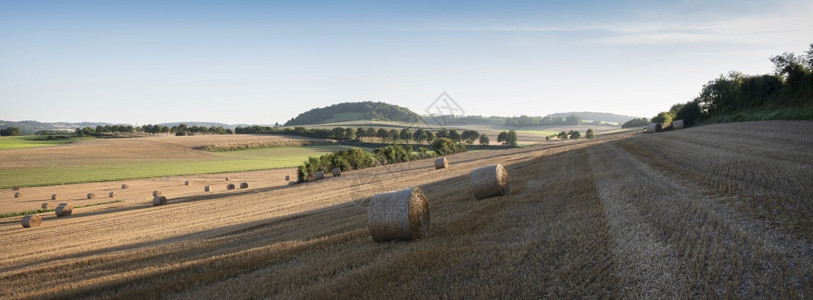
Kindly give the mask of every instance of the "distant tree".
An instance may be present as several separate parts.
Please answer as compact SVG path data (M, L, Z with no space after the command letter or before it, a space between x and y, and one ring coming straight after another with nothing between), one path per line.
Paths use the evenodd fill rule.
M372 138L377 136L375 128L369 127L366 129L366 133L365 135L366 137L370 137Z
M388 133L388 137L394 142L395 142L398 140L399 136L399 132L395 129L391 129Z
M427 130L421 129L417 129L413 134L413 140L415 140L418 144L422 144L427 138Z
M467 143L468 144L472 144L479 138L480 134L480 133L474 130L464 130L461 134L461 139Z
M437 138L448 138L449 136L448 130L444 128L439 130L438 131L436 135Z
M408 128L404 128L400 131L399 135L400 139L404 140L405 143L409 143L407 142L412 139L412 133Z
M379 128L381 129L378 129L376 136L382 139L382 143L387 141L386 140L389 136L389 134L387 130L383 128Z
M170 127L162 126L161 129L161 133L165 133L163 134L169 135L170 129Z
M556 136L561 140L566 140L568 137L568 133L564 131L562 131Z
M345 129L341 127L336 127L332 129L332 132L331 137L334 139L339 140L343 140L345 135Z
M357 129L355 134L356 138L356 139L360 141L362 138L367 136L367 132L364 128L360 127L358 128Z
M356 139L356 131L355 131L351 128L347 127L349 128L345 128L344 136L344 140L352 140Z
M426 141L429 143L433 142L436 138L436 134L432 131L426 130Z
M574 130L569 133L569 138L575 140L579 139L581 136L580 132L575 130Z
M487 135L483 134L479 136L479 143L481 146L485 146L489 145L490 141Z
M461 141L461 136L457 131L453 129L448 132L448 138L452 140L453 142L457 143Z
M585 137L589 139L591 139L595 137L593 129L588 129L586 132Z
M518 138L515 130L511 129L513 130L509 130L506 137L506 141L507 145L513 147L517 146L518 142Z
M20 133L20 129L17 127L7 127L7 128L0 130L0 136L18 136L22 133Z
M225 130L226 134L234 134L233 130L229 128L230 129L227 129Z
M505 145L507 144L507 138L508 132L504 131L503 131L499 133L497 138L497 142L502 144Z

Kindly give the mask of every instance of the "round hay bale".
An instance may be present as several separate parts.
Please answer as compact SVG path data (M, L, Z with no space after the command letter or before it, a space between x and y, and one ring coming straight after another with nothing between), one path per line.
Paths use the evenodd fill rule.
M190 181L187 180L187 182L186 180L184 184L187 186L191 185L190 184Z
M675 120L673 121L672 122L672 126L674 130L681 129L685 128L684 127L684 121L682 120Z
M208 185L204 187L204 191L207 192L211 192L212 190L210 186Z
M314 177L317 181L318 180L324 179L324 173L321 171L316 171L318 172L315 172Z
M12 188L13 191L17 191L20 190L20 187L16 185L15 184Z
M95 197L95 193L91 193L93 192L87 194L87 199L94 199Z
M59 200L59 198L58 194L52 194L51 196L51 200Z
M117 193L115 192L110 192L109 194L109 198L113 198L117 196Z
M152 194L155 197L161 196L163 194L158 190L154 190Z
M440 157L442 158L437 158L434 163L435 168L438 169L447 168L449 164L447 159L444 157Z
M290 180L290 176L288 175L286 175L285 178L286 181L289 181Z
M235 189L235 185L233 184L229 184L226 186L227 190L233 190Z
M656 131L656 123L651 123L647 125L646 133L655 133Z
M127 184L122 184L121 187L121 189L128 189L129 187L129 185Z
M331 170L331 173L333 177L340 177L342 172L340 168L335 168Z
M397 191L373 195L370 205L368 216L368 227L372 237L375 242L384 242L394 240L413 240L427 236L429 231L430 217L429 204L421 190L416 187Z
M240 188L243 189L244 189L248 188L248 184L247 182L243 182L240 184Z
M72 213L73 207L71 204L67 203L60 203L56 209L55 208L55 213L57 217L70 216Z
M19 198L22 197L22 193L20 192L15 192L14 196L15 198Z
M156 206L165 205L167 202L167 198L164 196L155 196L152 202L154 206Z
M50 206L50 204L46 202L43 202L41 206L42 209L48 209Z
M507 172L501 164L494 165L478 168L472 171L470 175L471 181L471 188L476 199L482 199L494 196L501 196L509 194L509 180Z
M41 225L42 221L41 217L39 215L33 214L35 215L27 215L22 218L21 222L23 227L25 228L38 227Z

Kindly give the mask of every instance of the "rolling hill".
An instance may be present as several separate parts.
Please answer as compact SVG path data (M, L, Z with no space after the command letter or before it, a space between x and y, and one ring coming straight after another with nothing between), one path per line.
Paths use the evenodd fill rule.
M421 117L407 108L380 102L375 102L367 101L365 102L349 102L336 104L325 107L312 109L297 116L286 122L285 126L309 125L338 122L362 120L393 121L408 123L423 122Z

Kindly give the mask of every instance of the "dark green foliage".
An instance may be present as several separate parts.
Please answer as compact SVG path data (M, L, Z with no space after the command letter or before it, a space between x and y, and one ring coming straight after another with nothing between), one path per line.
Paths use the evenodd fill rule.
M485 146L489 145L490 141L490 140L487 135L483 134L484 135L480 135L479 139L479 143L481 146Z
M683 119L685 126L692 126L699 122L730 122L754 120L789 119L798 119L813 120L813 43L804 55L798 55L788 52L775 56L770 59L775 66L775 74L753 75L747 75L737 72L730 72L727 76L722 75L703 86L699 96L693 100L679 107L674 113L675 119Z
M588 129L585 134L585 137L589 139L591 139L595 137L594 131L592 129Z
M670 125L673 119L673 115L671 113L667 112L661 112L656 116L651 119L652 124L653 123L661 124L665 127Z
M465 152L466 148L464 144L460 143L456 143L448 138L438 138L433 142L431 147L438 156L444 156L456 153Z
M461 141L462 139L461 135L455 130L453 129L448 131L448 138L452 140L452 141L456 143Z
M684 121L684 126L689 127L694 126L698 122L699 122L701 118L701 114L699 106L696 101L689 101L679 109L676 114L675 119Z
M351 148L351 149L323 155L319 157L311 157L297 168L297 176L299 183L312 178L318 170L327 173L334 168L339 168L343 171L366 168L376 166L377 162L374 155L357 148Z
M517 144L518 138L515 130L511 130L507 131L499 132L497 141L502 144L505 145L513 147L518 145Z
M568 137L573 140L576 140L580 138L581 136L580 132L575 130L570 130L572 131L568 132Z
M20 129L16 127L6 127L8 128L1 129L0 132L0 136L19 136L20 134Z
M377 160L383 164L391 164L395 163L406 162L412 160L411 152L411 148L404 147L399 145L392 144L384 147L377 148L373 152L376 156Z
M626 122L622 124L622 128L646 127L649 123L649 120L646 118L640 118L638 119L633 119Z
M404 128L400 131L399 135L400 139L401 139L405 142L407 142L412 139L412 133L408 128Z
M470 145L474 143L480 136L480 132L473 130L465 130L460 134L461 138L465 143Z
M562 131L556 136L561 140L566 140L568 137L568 133L564 131Z
M506 137L506 145L513 147L517 146L518 138L515 130L511 129L513 130L509 130Z
M422 122L422 118L418 115L407 108L380 102L374 102L368 101L366 102L352 102L336 104L327 107L311 109L286 122L285 126L290 126L323 123L333 118L334 114L345 113L358 113L362 114L365 120L398 121L408 123Z

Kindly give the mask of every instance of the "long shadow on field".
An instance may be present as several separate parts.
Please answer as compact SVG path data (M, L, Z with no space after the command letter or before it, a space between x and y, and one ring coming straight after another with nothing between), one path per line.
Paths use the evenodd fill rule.
M304 241L365 229L366 222L353 222L343 223L350 216L360 217L368 211L354 204L364 199L354 199L347 202L326 207L292 214L204 230L158 240L135 243L98 249L1 268L0 273L36 266L48 266L47 269L67 267L56 262L64 260L91 259L97 256L143 248L167 245L193 240L206 240L207 250L193 247L189 248L182 247L169 253L162 253L163 256L169 255L190 259L201 256L202 251L217 251L217 244L230 243L234 238L244 237L240 240L253 240L267 245L297 240ZM61 295L70 297L91 295L96 291L113 287L123 287L136 282L148 282L155 278L166 278L189 270L169 270L164 272L141 276L124 281L104 284L85 290ZM199 195L180 198L170 201L167 205L203 200L223 198L263 191L273 191L284 187L278 187L232 193ZM99 263L98 269L112 269L121 268L117 265L138 265L156 260L155 256L138 257L128 256L115 262ZM94 216L119 211L128 211L152 207L151 203L142 206L114 209L71 216L67 218ZM420 186L423 189L430 189L434 186L442 186L466 176L460 176ZM313 230L313 227L323 226L326 219L342 223L337 228L329 228L321 230ZM305 235L298 239L291 239L292 235ZM259 269L266 265L259 264L250 268ZM184 269L193 269L199 267L194 265ZM304 231L297 234L291 234L291 231ZM236 268L241 273L246 271L241 268ZM186 287L171 288L180 290ZM311 227L304 233L305 227ZM88 264L80 261L76 264ZM248 247L248 245L242 245L238 247ZM318 243L331 242L327 240ZM279 230L279 234L272 233Z

